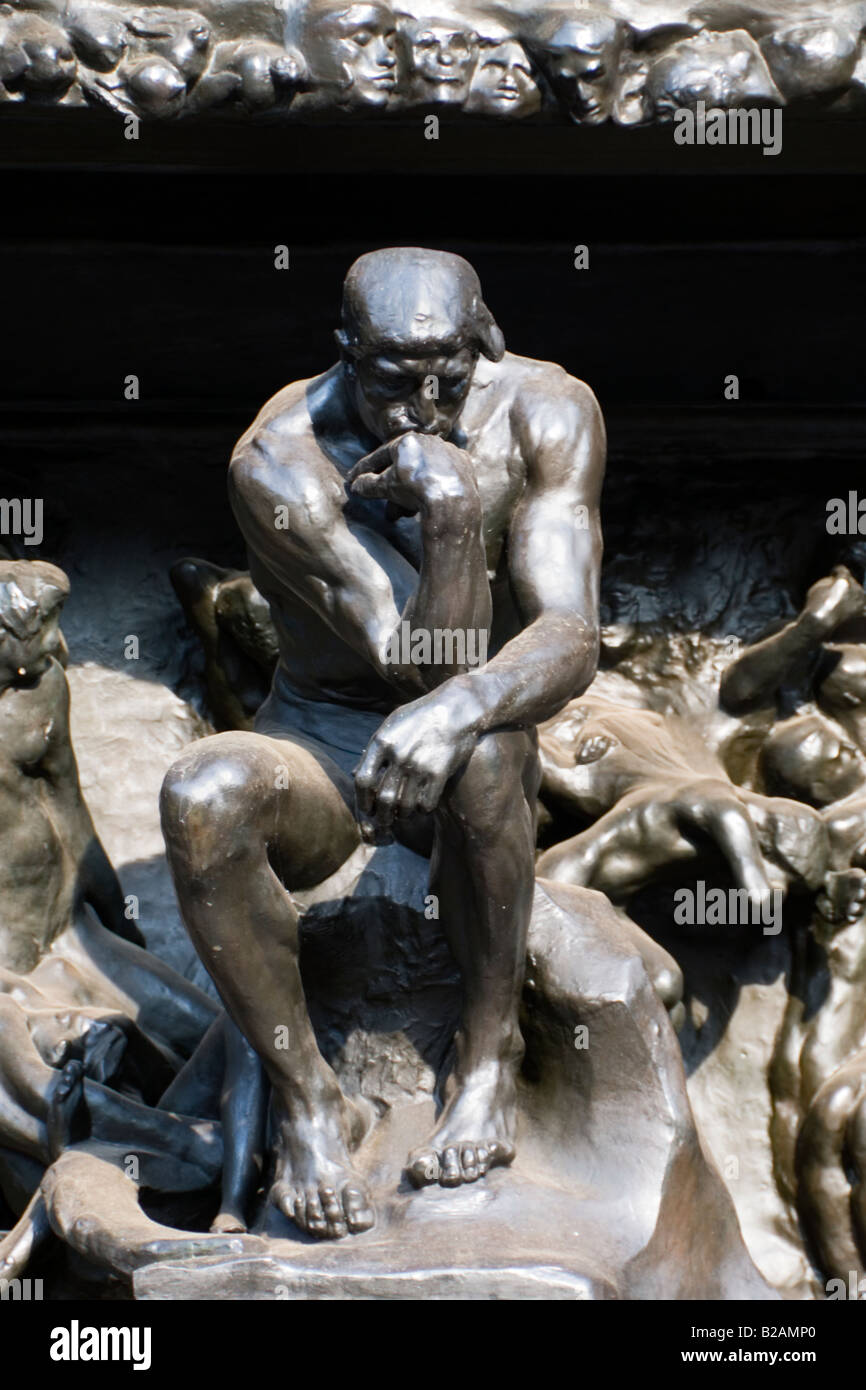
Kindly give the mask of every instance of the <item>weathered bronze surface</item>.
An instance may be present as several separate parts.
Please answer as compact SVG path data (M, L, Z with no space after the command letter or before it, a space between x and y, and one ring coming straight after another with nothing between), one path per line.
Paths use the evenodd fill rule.
M864 109L864 4L806 0L775 7L758 0L732 5L723 0L694 5L636 0L583 0L533 7L516 3L420 6L341 0L204 0L194 9L172 4L145 7L97 0L15 0L0 7L0 101L103 107L120 116L167 118L225 108L248 113L274 112L296 119L462 114L468 119L561 119L578 123L634 125L671 120L678 110L800 106L844 115Z

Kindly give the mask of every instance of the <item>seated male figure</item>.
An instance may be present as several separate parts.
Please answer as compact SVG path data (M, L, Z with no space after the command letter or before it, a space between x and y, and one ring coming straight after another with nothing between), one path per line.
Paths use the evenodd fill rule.
M230 499L247 543L252 580L270 603L281 651L273 686L252 731L225 732L193 744L169 771L162 796L164 832L184 919L232 1017L259 1054L272 1083L276 1121L274 1203L304 1230L325 1238L368 1229L375 1218L351 1154L363 1135L363 1119L317 1048L298 967L298 917L291 895L333 874L360 843L394 837L431 857L430 890L462 975L463 1012L445 1106L428 1143L408 1157L408 1171L415 1184L472 1182L515 1155L516 1075L523 1049L518 1014L534 879L534 812L538 775L535 727L587 686L596 669L600 538L598 507L605 446L602 416L590 390L557 366L508 354L472 269L460 256L404 247L371 253L356 261L345 281L339 363L315 378L287 386L269 402L236 447L230 471ZM475 641L436 642L436 634L474 634ZM488 651L489 661L473 664L469 654ZM290 1047L274 1046L287 1027Z

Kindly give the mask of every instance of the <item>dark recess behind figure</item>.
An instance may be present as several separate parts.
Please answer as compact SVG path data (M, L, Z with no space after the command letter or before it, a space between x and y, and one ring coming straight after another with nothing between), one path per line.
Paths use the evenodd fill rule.
M866 441L862 348L866 240L859 240L862 181L849 174L620 175L569 177L292 173L7 167L0 175L8 215L0 228L6 334L0 388L0 495L52 495L52 512L116 525L133 492L138 516L154 483L165 495L153 523L166 540L241 563L243 556L225 498L224 471L233 442L268 396L288 381L317 372L333 361L341 281L349 262L365 249L400 242L458 249L473 262L511 350L561 362L595 388L608 420L611 457L604 500L609 534L617 512L627 529L636 494L623 483L636 472L655 492L640 503L655 511L665 493L703 529L720 493L762 510L772 530L777 489L811 495L808 511L821 517L824 499L859 484ZM124 401L123 379L132 372L140 378L141 400ZM274 269L274 246L289 245L291 269ZM724 401L724 378L739 376L740 401ZM590 269L573 268L573 247L589 246Z
M314 373L332 361L341 277L353 256L377 245L414 242L465 251L481 275L485 293L513 351L558 360L591 382L608 411L644 406L714 407L723 401L724 376L737 373L743 406L856 405L863 401L861 348L866 262L854 200L860 180L847 175L534 178L393 177L378 184L372 176L267 176L185 171L4 170L6 217L1 231L7 364L0 380L2 413L36 403L110 414L121 404L124 375L135 372L141 383L140 414L187 405L248 413L285 381ZM590 270L573 268L573 246L589 246ZM274 246L289 246L291 269L274 269Z

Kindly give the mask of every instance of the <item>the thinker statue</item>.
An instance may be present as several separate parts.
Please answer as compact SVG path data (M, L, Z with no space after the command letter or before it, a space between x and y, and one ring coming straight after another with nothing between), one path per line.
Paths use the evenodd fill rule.
M413 1183L471 1183L515 1156L517 1071L524 1050L518 1018L534 884L535 804L539 777L535 728L585 689L595 673L601 536L597 510L606 447L601 413L591 390L558 366L509 354L470 265L456 255L414 248L374 251L355 262L345 280L338 363L316 377L288 385L267 403L235 449L230 472L231 502L247 543L252 580L270 604L280 649L273 687L251 730L216 734L187 749L164 782L162 813L169 858L186 924L233 1020L258 1052L273 1086L275 1174L271 1200L314 1237L338 1237L373 1225L371 1200L351 1156L364 1135L364 1115L343 1092L316 1044L298 966L298 914L291 895L332 875L362 842L395 839L430 858L430 890L463 979L462 1016L446 1103L429 1141L407 1156ZM470 664L469 652L490 652L486 664ZM288 1029L289 1048L274 1046Z

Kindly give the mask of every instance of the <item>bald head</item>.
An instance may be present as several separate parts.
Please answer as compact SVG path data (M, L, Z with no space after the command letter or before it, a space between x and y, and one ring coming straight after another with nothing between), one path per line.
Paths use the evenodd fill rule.
M384 349L420 357L433 352L450 352L469 347L498 362L505 352L503 337L484 303L477 274L465 259L450 253L417 248L391 248L368 253L354 262L346 277L343 290L342 331L338 336L342 348L355 356Z
M454 428L470 391L480 352L496 363L505 355L504 339L482 299L477 273L463 258L449 253L417 248L390 248L363 255L351 267L344 283L342 328L336 332L347 389L363 424L376 437L384 441L410 430L448 437Z

